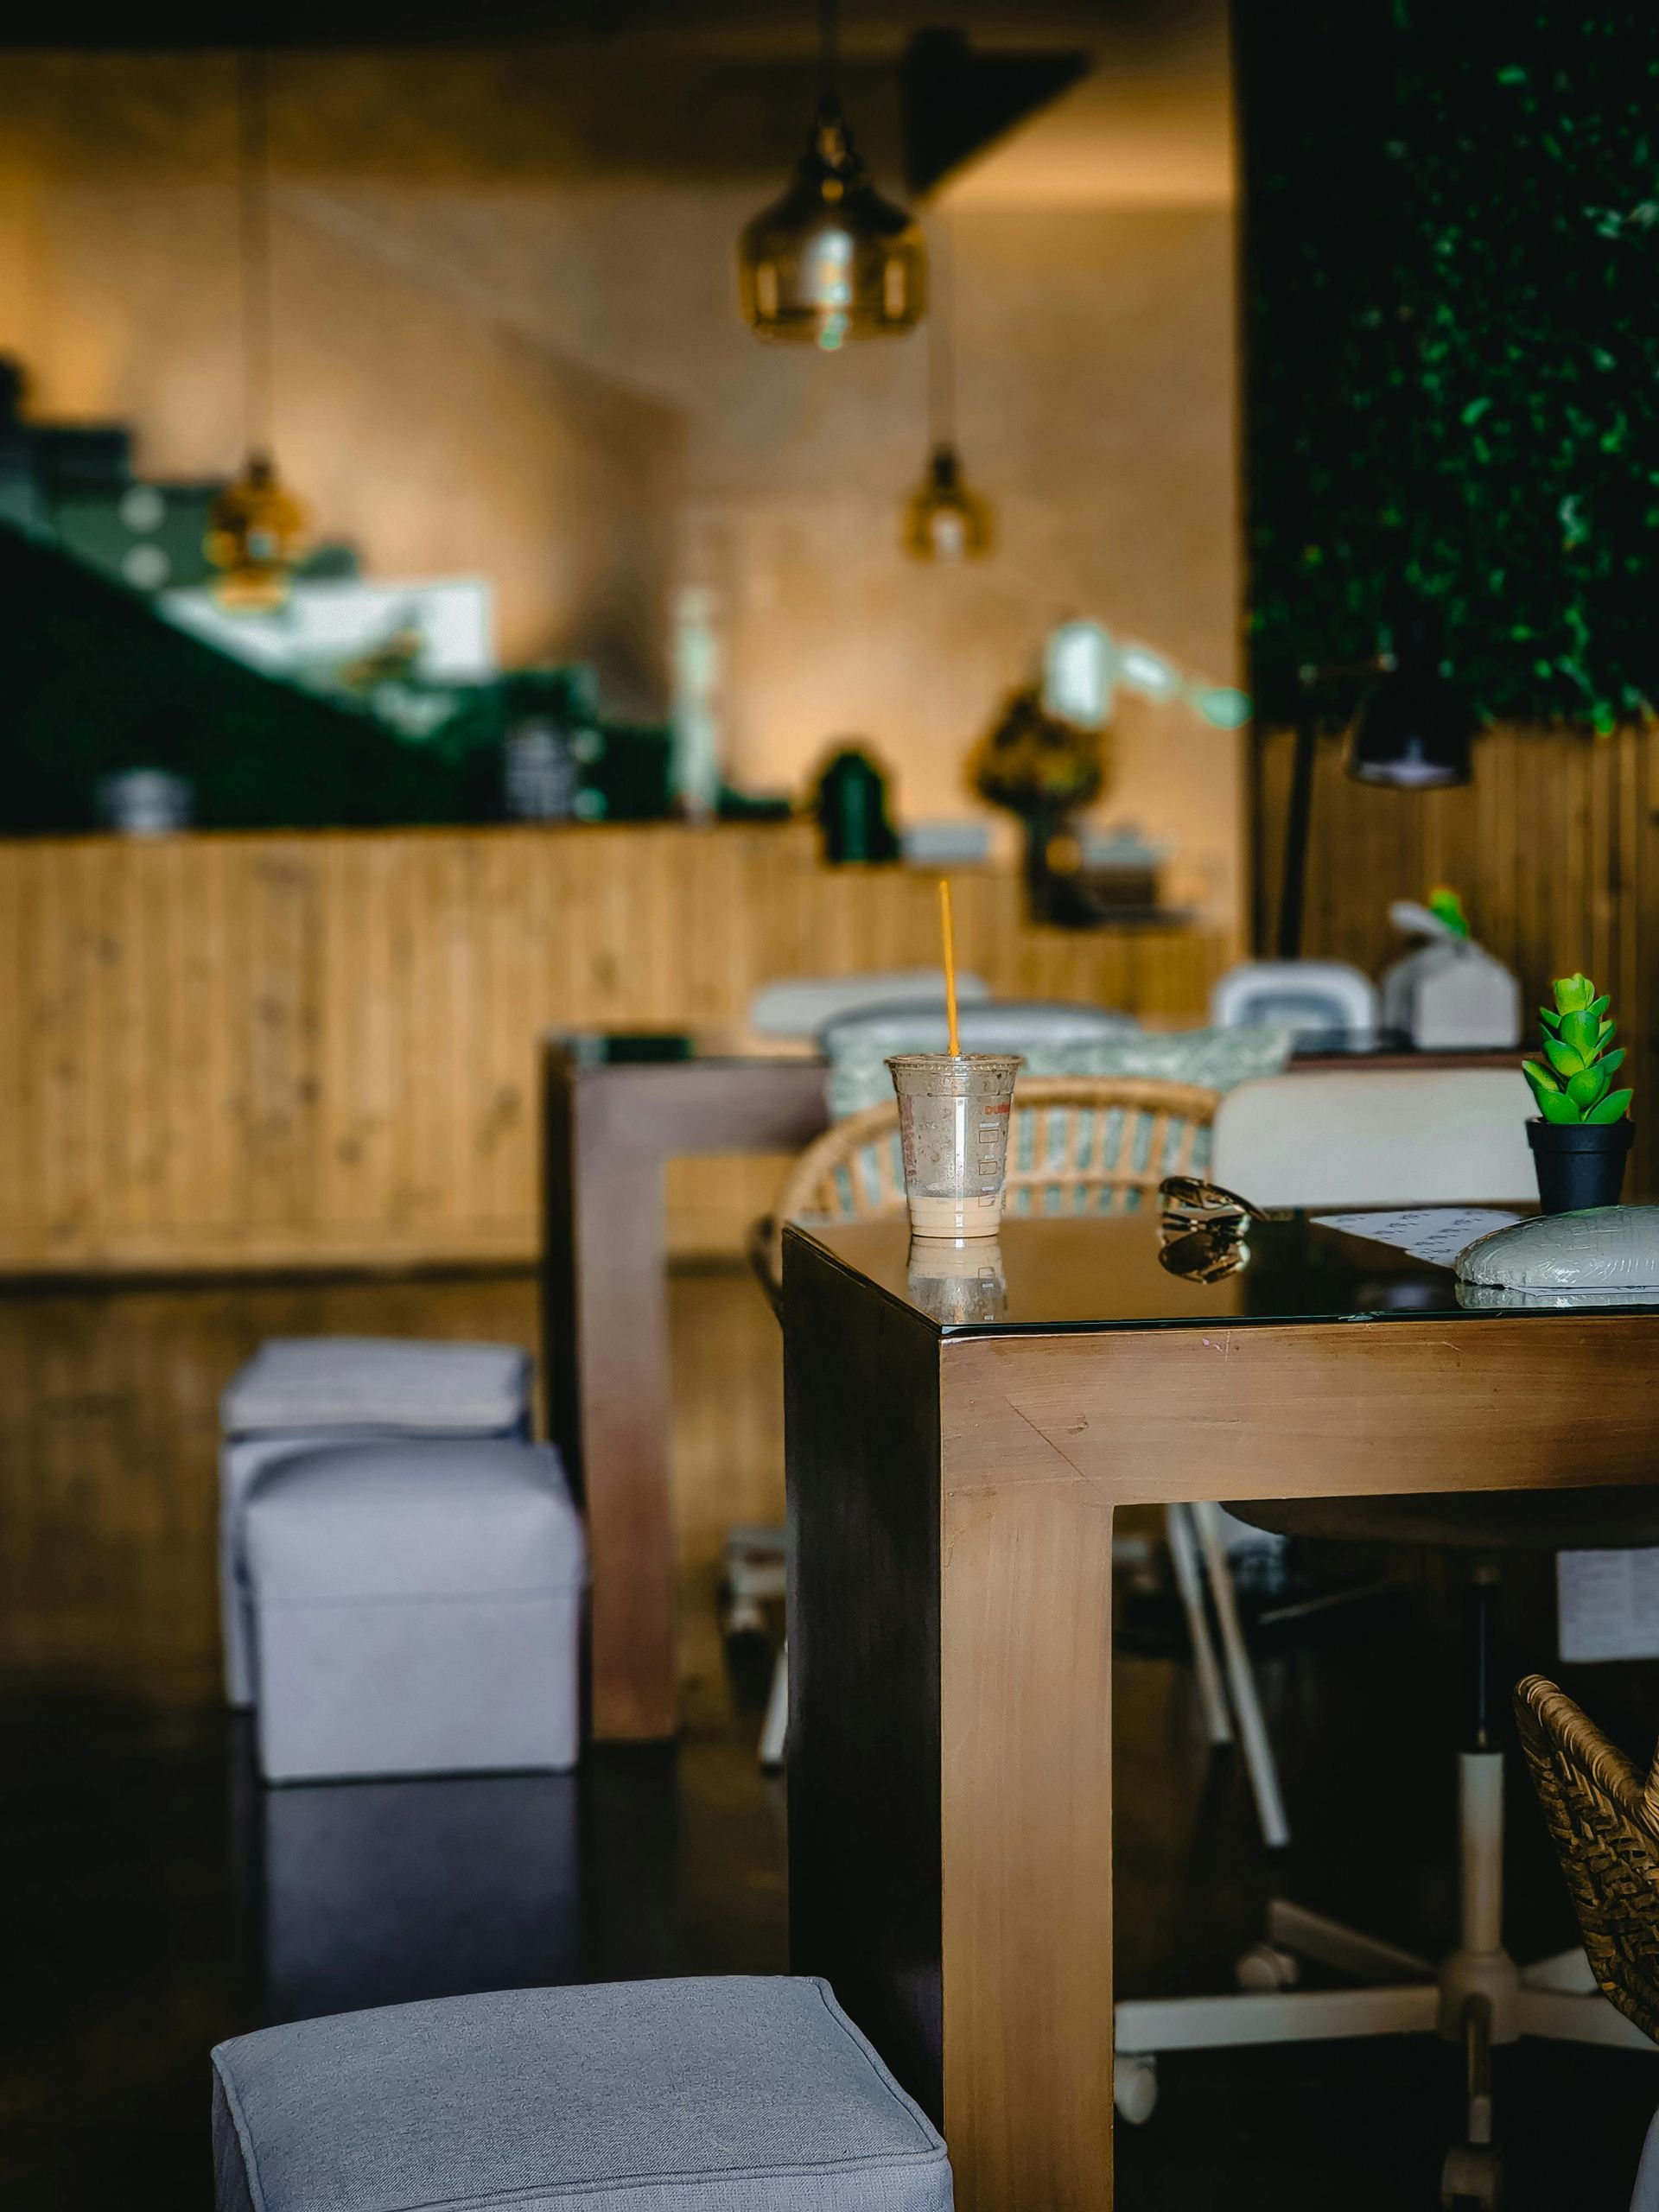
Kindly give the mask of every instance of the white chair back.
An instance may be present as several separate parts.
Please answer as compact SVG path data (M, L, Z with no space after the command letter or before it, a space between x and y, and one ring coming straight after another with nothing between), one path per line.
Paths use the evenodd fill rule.
M1299 1033L1375 1033L1380 1019L1379 994L1370 978L1355 967L1337 961L1246 961L1225 973L1212 988L1211 1020L1217 1027L1254 1024L1292 1027Z
M1141 1026L1132 1015L1080 1002L988 999L959 1007L959 1039L964 1052L1037 1053L1088 1046L1139 1034ZM818 1039L831 1057L858 1048L866 1039L874 1039L884 1052L945 1051L948 1042L944 1007L941 1001L931 1006L863 1007L827 1023Z
M757 1034L798 1039L815 1039L828 1023L848 1013L891 1006L944 1005L945 978L942 969L914 969L818 978L804 977L779 979L762 987L753 998L749 1010L749 1027ZM991 996L989 986L975 974L959 972L956 982L959 1005L986 1001Z
M1211 1171L1216 1181L1262 1206L1402 1206L1536 1200L1536 1185L1524 1125L1534 1104L1519 1066L1495 1069L1312 1071L1245 1083L1224 1098L1215 1118Z

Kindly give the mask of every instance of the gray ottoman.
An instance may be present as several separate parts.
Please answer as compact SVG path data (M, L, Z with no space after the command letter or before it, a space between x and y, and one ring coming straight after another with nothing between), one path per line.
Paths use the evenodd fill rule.
M557 2206L626 2212L949 2212L952 2182L944 2142L817 1980L733 1978L512 1992L349 2014L256 2032L214 2050L213 2153L219 2212L479 2212L498 2204L524 2212Z
M407 1441L336 1446L281 1459L255 1479L245 1507L245 1571L251 1603L260 1765L268 1781L570 1767L578 1757L578 1663L586 1564L582 1527L553 1449L512 1441Z
M252 1699L250 1628L242 1567L242 1509L257 1474L281 1457L334 1441L364 1441L408 1435L484 1438L530 1436L532 1370L529 1356L517 1347L493 1344L349 1337L269 1339L225 1389L220 1400L220 1588L226 1696L232 1705L246 1706Z

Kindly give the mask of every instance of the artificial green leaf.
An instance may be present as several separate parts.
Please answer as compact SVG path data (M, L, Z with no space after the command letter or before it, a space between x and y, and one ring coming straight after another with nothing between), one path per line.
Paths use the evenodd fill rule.
M1599 1026L1596 1046L1599 1050L1604 1048L1617 1033L1618 1024L1611 1020L1603 1020Z
M1600 1065L1586 1068L1570 1078L1567 1086L1567 1096L1586 1113L1599 1103L1608 1090L1610 1078Z
M1545 1092L1560 1093L1560 1086L1552 1073L1537 1061L1527 1059L1521 1064L1522 1071L1536 1096L1541 1097Z
M1543 1043L1548 1058L1558 1075L1565 1077L1579 1072L1586 1064L1584 1055L1565 1041L1548 1037Z
M1553 987L1558 1011L1565 1014L1588 1008L1595 995L1593 985L1580 971L1570 976L1556 979Z
M1599 1067L1610 1077L1623 1065L1627 1057L1626 1050L1623 1047L1605 1055L1598 1063Z
M1603 995L1596 999L1587 1010L1599 1020L1605 1015L1610 1003L1610 995Z
M1545 1029L1553 1033L1559 1033L1560 1020L1560 1015L1552 1009L1541 1007L1539 1010L1541 1021Z
M1588 1059L1597 1050L1599 1025L1595 1018L1586 1010L1570 1013L1563 1018L1560 1033L1562 1041Z
M1580 1109L1563 1093L1547 1093L1540 1096L1537 1102L1544 1119L1554 1123L1579 1123L1582 1118Z
M1600 1125L1613 1122L1624 1117L1633 1096L1632 1090L1627 1088L1612 1092L1584 1117L1588 1122Z

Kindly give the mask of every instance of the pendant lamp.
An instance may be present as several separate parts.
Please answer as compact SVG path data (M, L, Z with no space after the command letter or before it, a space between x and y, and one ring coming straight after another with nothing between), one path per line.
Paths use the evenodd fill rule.
M921 320L925 306L925 252L920 228L909 213L877 193L853 144L837 97L836 0L821 0L820 92L817 118L792 181L784 195L747 226L740 242L740 283L743 315L757 335L769 340L809 344L832 353L851 340L906 334Z
M221 605L236 612L268 612L283 605L305 536L305 509L281 483L270 449L273 412L268 98L265 55L248 51L238 56L238 186L240 213L240 270L246 456L238 475L213 502L205 548L209 560L221 571L215 589Z
M1465 785L1471 779L1471 745L1478 723L1468 699L1440 671L1440 632L1432 615L1425 609L1413 608L1396 626L1396 644L1385 671L1359 712L1351 733L1346 766L1351 779L1375 785L1417 790Z
M922 478L906 505L903 537L905 550L918 560L949 564L982 556L990 550L994 533L991 509L967 483L955 438L954 251L935 256L935 265L941 280L927 331L930 457Z

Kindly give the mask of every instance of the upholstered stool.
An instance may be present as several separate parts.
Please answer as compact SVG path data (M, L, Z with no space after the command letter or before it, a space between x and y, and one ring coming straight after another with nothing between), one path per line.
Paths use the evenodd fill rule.
M553 1449L512 1441L416 1440L333 1446L280 1459L257 1478L244 1505L245 1573L251 1603L260 1768L269 1781L572 1766L578 1751L578 1659L586 1560L582 1527Z
M338 2016L251 2033L214 2050L213 2139L218 2212L421 2212L431 2207L631 2212L950 2212L953 2190L944 2144L818 1980L733 1977L511 1992Z
M529 1357L517 1347L486 1344L340 1337L269 1340L230 1382L221 1398L220 1582L226 1695L235 1706L252 1701L245 1595L241 1582L241 1510L248 1488L262 1468L296 1450L331 1442L415 1434L479 1437L530 1435L531 1370Z

